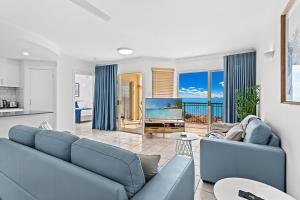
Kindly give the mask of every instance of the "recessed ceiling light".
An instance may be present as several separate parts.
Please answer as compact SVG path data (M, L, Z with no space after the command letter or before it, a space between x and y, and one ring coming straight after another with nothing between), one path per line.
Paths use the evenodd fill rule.
M127 48L121 47L123 48L118 48L117 50L119 54L124 55L131 55L133 52L133 50L129 48Z
M24 57L25 56L29 56L29 52L23 52Z

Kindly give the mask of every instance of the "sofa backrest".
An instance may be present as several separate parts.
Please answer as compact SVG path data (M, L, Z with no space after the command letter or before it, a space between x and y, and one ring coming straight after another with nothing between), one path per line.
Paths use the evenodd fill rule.
M276 147L280 147L281 145L281 143L279 138L273 131L272 133L269 140L268 145L271 146Z
M136 154L126 150L111 145L98 142L82 138L72 144L71 157L71 162L76 165L91 171L115 181L124 185L126 191L129 198L133 197L143 186L145 183L145 179L141 163L139 158Z
M80 138L68 132L63 132L48 130L42 130L36 134L35 139L35 148L40 151L56 157L66 161L70 162L71 158L71 144L76 141Z
M253 118L248 124L245 131L246 133L246 135L244 139L244 143L245 142L257 144L266 145L277 147L281 146L280 145L280 140L278 136L272 132L271 128L264 122L260 119L256 118Z
M91 200L97 200L101 199L106 200L127 200L128 198L123 185L114 181L72 164L47 154L41 152L34 149L17 143L7 139L0 139L0 174L3 174L11 180L16 183L16 187L20 187L25 192L30 194L39 200L67 199L78 200L86 199Z
M10 128L9 133L9 139L18 143L34 148L35 146L35 136L38 132L42 130L38 128L21 125L17 125Z

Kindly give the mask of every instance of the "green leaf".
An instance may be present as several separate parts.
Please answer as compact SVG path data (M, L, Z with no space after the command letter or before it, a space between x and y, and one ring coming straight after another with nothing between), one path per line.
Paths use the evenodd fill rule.
M239 121L240 121L246 117L247 116L253 114L255 115L256 113L256 107L260 100L260 90L259 86L256 85L256 86L249 88L244 91L237 91L235 95L235 101L237 109L237 113Z

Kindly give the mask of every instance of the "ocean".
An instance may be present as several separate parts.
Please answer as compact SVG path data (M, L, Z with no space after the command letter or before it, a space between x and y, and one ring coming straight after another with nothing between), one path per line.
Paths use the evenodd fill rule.
M208 102L208 98L182 98L182 101L185 102L189 102L202 103L206 103ZM211 101L213 103L223 103L224 101L224 99L222 98L212 98Z
M204 105L199 105L195 106L191 105L192 106L186 106L185 108L185 112L186 114L195 115L207 115L208 113L208 107ZM223 105L218 105L212 105L212 116L218 117L222 117L223 113ZM208 98L183 98L182 100L183 102L192 103L208 103ZM225 99L221 98L212 98L211 101L211 103L223 103Z

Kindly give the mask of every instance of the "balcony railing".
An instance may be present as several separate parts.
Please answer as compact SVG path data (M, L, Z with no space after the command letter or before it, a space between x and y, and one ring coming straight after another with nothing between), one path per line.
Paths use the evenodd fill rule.
M208 110L209 103L200 103L194 102L196 103L188 102L183 102L183 112L186 123L198 124L202 124L207 125L209 121ZM223 103L210 103L211 109L211 122L217 122L222 121L223 113Z

